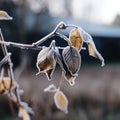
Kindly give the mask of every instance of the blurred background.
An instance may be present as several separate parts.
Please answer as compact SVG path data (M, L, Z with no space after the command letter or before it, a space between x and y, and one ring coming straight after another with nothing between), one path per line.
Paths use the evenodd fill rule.
M8 49L12 54L12 60L14 64L15 77L18 82L25 92L21 98L30 104L35 112L35 115L31 117L34 120L120 120L120 54L120 1L118 0L52 0L0 0L0 10L5 10L13 17L13 21L0 21L0 25L5 41L10 41L14 42L31 44L35 42L51 32L61 20L68 24L74 24L82 28L92 35L97 49L101 53L104 58L106 63L105 67L101 68L100 61L88 55L88 51L84 50L80 53L82 58L81 69L78 76L76 80L76 84L72 87L65 81L62 85L62 89L68 98L69 102L69 112L67 116L56 108L53 102L53 94L45 93L42 90L52 83L58 85L58 79L61 75L61 71L58 65L53 75L53 79L50 83L44 74L40 74L39 76L34 75L37 73L36 62L37 55L39 51L35 50L26 50L15 48L8 47ZM0 120L10 120L17 119L17 112L16 107L13 103L14 110L12 112L9 102L6 97L0 95ZM63 46L67 45L64 41L57 37L53 37L57 42L57 46ZM49 46L51 39L42 44ZM67 30L63 33L67 36L69 36L69 30ZM0 50L0 58L2 59L3 56Z

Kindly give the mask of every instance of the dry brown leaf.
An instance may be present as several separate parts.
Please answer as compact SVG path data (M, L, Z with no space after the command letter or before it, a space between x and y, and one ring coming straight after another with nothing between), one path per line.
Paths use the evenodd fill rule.
M11 89L14 89L17 85L18 84L14 81L12 81L12 86L11 83L11 79L9 77L5 77L1 80L0 81L0 94L6 93L7 92Z
M69 39L72 46L74 46L79 52L81 49L83 44L83 40L79 29L77 28L74 29L70 32Z
M61 91L57 91L54 96L54 100L55 104L57 107L59 109L67 114L68 112L68 102L67 98L63 92Z
M68 46L65 48L64 49L62 53L63 60L71 74L72 75L77 74L80 68L81 62L81 57L78 51L75 47L69 46Z
M31 119L28 113L24 108L20 107L19 110L19 117L23 118L21 119L24 120L31 120Z
M92 44L90 43L88 43L88 47L89 55L93 56L97 58L98 58L98 57L94 49Z
M0 20L12 20L12 17L9 16L8 13L4 11L0 11Z
M40 74L40 72L45 72L48 78L48 80L51 80L52 75L54 71L56 64L56 62L54 56L54 51L50 48L44 48L43 51L42 49L38 55L37 62L36 64Z
M103 66L105 65L104 60L100 53L99 53L94 45L95 44L89 43L88 42L88 47L89 55L90 55L96 58L101 60L102 64L100 65Z
M65 75L65 79L68 81L71 86L73 86L75 83L76 76L70 75L72 74L68 71L66 71Z
M84 42L86 42L88 46L89 55L90 55L97 58L102 62L101 66L104 66L105 65L104 60L104 59L101 54L100 54L96 48L96 47L92 38L90 34L89 34L85 31L81 29L81 31L83 38Z

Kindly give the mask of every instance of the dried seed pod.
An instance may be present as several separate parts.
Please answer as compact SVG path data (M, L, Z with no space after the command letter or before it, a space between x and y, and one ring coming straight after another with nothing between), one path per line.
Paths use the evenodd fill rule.
M18 116L22 118L22 120L31 120L31 119L27 111L25 111L27 110L21 107L19 108L19 112Z
M2 78L4 79L0 80L0 94L5 94L6 93L11 89L12 89L16 88L17 84L15 81L12 81L12 85L11 83L11 79L8 77L4 77Z
M42 49L38 55L37 61L36 65L39 71L39 73L38 74L42 72L46 73L46 74L48 78L48 80L51 80L52 76L53 73L56 65L56 62L54 56L54 52L55 52L53 47L52 44L52 42L49 48L46 48Z
M68 112L68 102L67 98L63 92L61 91L57 91L54 96L54 100L56 107L67 114Z
M0 11L0 20L12 20L12 17L9 16L8 13L4 11Z
M104 60L104 58L102 56L97 50L92 38L91 35L86 32L82 30L81 29L82 33L82 34L84 42L86 42L88 46L89 55L93 56L93 57L97 58L102 62L101 66L104 66L105 65Z
M71 46L67 46L63 51L62 54L63 60L71 74L72 75L73 75L77 74L80 68L81 62L81 58L79 53L77 49Z
M56 86L53 84L49 85L46 89L45 87L44 92L56 92L57 90Z
M79 52L81 50L83 43L83 39L81 35L80 30L77 28L74 29L70 32L69 39L72 46L74 46Z

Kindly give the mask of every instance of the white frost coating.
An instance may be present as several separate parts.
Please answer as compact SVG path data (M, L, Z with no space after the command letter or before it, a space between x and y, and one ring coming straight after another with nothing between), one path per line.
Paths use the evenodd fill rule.
M54 100L56 107L62 111L66 114L68 113L68 100L64 93L63 92L58 90L55 94L54 96Z
M90 34L89 34L81 28L79 28L82 34L83 41L88 44L90 43L92 45L93 49L96 54L98 59L100 59L101 63L102 62L101 66L103 67L105 65L104 60L104 59L100 53L98 52L94 43L93 39ZM94 55L93 57L95 57Z
M57 90L56 86L53 84L49 85L46 89L45 87L44 92L56 92Z
M12 20L13 18L9 16L7 12L3 11L0 10L0 20Z

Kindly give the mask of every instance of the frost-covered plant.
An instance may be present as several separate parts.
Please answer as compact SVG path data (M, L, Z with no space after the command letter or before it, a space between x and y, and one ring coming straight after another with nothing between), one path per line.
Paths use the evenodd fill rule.
M7 46L18 47L24 49L33 49L38 50L40 51L38 55L36 65L38 69L38 73L36 75L40 74L41 73L45 73L47 77L48 80L52 80L52 76L56 66L58 63L62 71L62 74L60 82L58 87L57 87L54 85L53 84L44 89L45 92L51 92L55 93L54 96L54 100L56 107L66 113L68 113L68 102L67 98L61 89L61 84L65 78L72 87L75 83L75 80L78 75L79 69L80 71L81 61L81 56L80 54L81 50L85 50L87 49L83 47L83 43L86 43L88 47L89 56L90 55L96 58L98 58L101 62L101 66L104 66L104 60L100 53L97 50L94 43L92 38L90 34L89 34L81 28L77 26L70 24L65 24L64 22L60 22L51 33L50 33L41 39L34 43L30 44L26 44L16 43L10 42L0 41L1 45L6 47ZM45 46L41 46L41 42L42 43L50 38L55 37L53 36L57 36L61 38L67 42L69 44L65 47L60 46L56 46L56 41L54 40L52 40L51 45L50 43L49 47ZM63 31L67 29L67 28L71 28L71 30L69 36L70 37L68 37L63 34L61 34L61 31ZM26 111L22 110L24 109L20 107L20 115L21 117L27 116L28 119L29 117ZM58 51L62 50L62 54ZM9 64L9 60L8 58L8 62ZM21 112L22 113L24 114L21 115Z
M20 117L24 120L30 120L30 118L29 114L33 114L33 113L32 109L28 106L28 104L22 101L20 97L20 96L23 92L24 91L20 89L19 86L19 85L16 80L15 81L12 65L13 67L11 60L11 53L8 53L7 49L5 44L2 44L1 47L2 47L2 51L5 57L0 61L0 66L2 69L1 68L0 84L0 95L7 95L8 99L9 99L13 102L16 103L17 106L19 111L19 115L18 113L19 117ZM13 18L11 17L4 11L0 11L0 20L10 20ZM8 65L7 69L8 73L8 76L5 76L4 71L5 73L4 68L4 64L7 64ZM0 41L3 41L4 43L4 40L1 30L0 31Z

